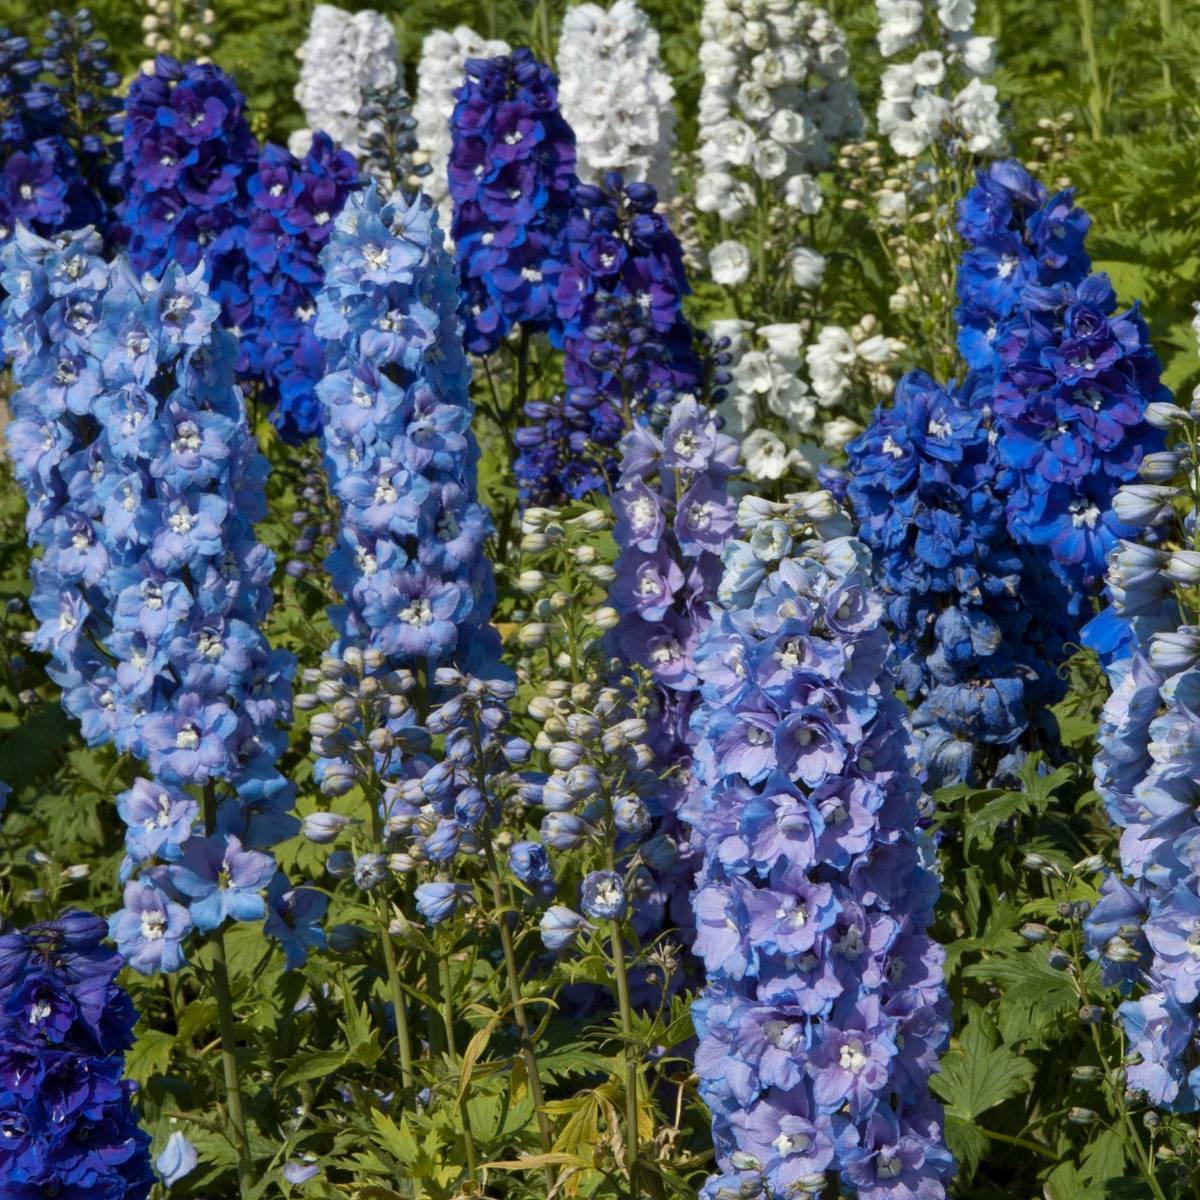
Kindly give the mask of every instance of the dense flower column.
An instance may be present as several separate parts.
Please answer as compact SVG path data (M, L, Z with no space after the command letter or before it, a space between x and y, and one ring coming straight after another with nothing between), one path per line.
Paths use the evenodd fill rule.
M0 1192L14 1200L53 1195L75 1195L118 1200L145 1200L155 1182L149 1155L150 1138L138 1127L131 1102L137 1085L123 1078L125 1052L133 1045L137 1015L125 991L116 983L121 957L104 946L105 920L87 913L71 910L58 919L0 935L0 1106L6 1135L0 1144Z
M416 137L420 153L430 170L422 188L439 210L439 223L445 231L451 228L453 211L448 170L452 145L451 116L455 107L457 90L462 86L468 60L494 58L511 53L508 44L500 40L482 38L467 26L458 26L453 31L435 30L424 37L417 69L417 84L413 113L416 123Z
M878 44L885 59L910 50L918 51L909 61L886 67L881 82L883 92L876 111L880 132L887 138L894 152L904 158L917 159L936 143L945 143L954 151L985 156L1002 155L1008 142L1001 123L996 87L983 81L995 68L994 39L974 34L975 0L876 0L879 19Z
M1056 673L1073 630L1066 617L1067 596L1035 558L1019 549L1008 533L1002 493L992 457L985 399L988 377L973 374L961 387L943 388L921 371L902 378L891 406L877 410L866 432L849 444L849 495L863 540L875 556L874 576L896 643L898 681L913 705L921 758L932 786L990 778L1001 766L1000 756L1030 748L1049 705L1061 697L1063 685ZM1039 731L1053 737L1053 726Z
M790 0L774 0L751 11L730 0L706 0L701 20L700 62L705 76L700 98L700 174L696 183L696 207L734 227L735 236L715 245L709 257L714 280L733 287L749 278L754 262L747 230L737 229L756 213L760 275L767 273L762 227L780 203L794 216L811 216L821 209L822 195L815 175L829 164L831 145L860 136L864 125L855 89L849 78L845 36L823 8ZM780 237L787 225L785 249L799 248L795 224L784 212L776 218Z
M368 9L350 13L331 4L319 3L312 9L306 41L295 51L302 67L293 93L310 127L293 134L288 144L297 155L304 153L312 130L321 129L354 156L364 155L371 130L361 122L361 111L368 90L386 88L400 78L393 21L379 12Z
M938 888L917 829L919 792L903 707L893 697L883 603L869 586L869 551L853 538L816 536L812 517L831 517L836 509L825 494L774 504L746 499L741 508L747 539L729 543L718 609L695 656L703 699L695 717L699 786L688 813L705 854L693 899L697 928L695 949L705 963L707 983L693 1007L701 1091L712 1113L719 1171L702 1192L712 1198L824 1194L834 1171L843 1190L871 1200L897 1195L941 1197L954 1168L927 1083L950 1031L940 949L926 934Z
M263 890L277 877L268 848L294 831L291 788L275 764L287 739L277 724L289 720L292 656L269 648L259 628L271 601L272 556L254 537L253 522L262 518L266 465L250 437L241 396L233 385L234 340L214 324L220 311L199 276L171 267L159 282L140 281L123 262L105 264L93 233L48 242L23 233L5 253L7 336L17 384L8 442L16 476L28 493L30 542L44 551L33 564L35 647L50 655L50 672L91 745L108 742L145 763L149 775L117 800L128 826L125 908L113 918L114 935L129 962L142 971L178 969L189 930L218 931L227 919L258 920L269 913Z
M633 422L648 420L661 426L677 395L696 393L703 373L681 303L689 292L680 247L665 218L656 211L657 195L651 185L626 182L618 172L609 172L601 185L577 184L563 247L564 261L555 300L566 331L564 350L565 395L561 400L528 402L524 415L530 423L516 432L518 455L514 466L524 501L545 504L611 490L618 470L617 442Z
M1168 448L1143 460L1140 483L1123 486L1113 501L1120 518L1139 533L1120 542L1108 559L1108 608L1085 629L1084 639L1101 653L1113 690L1101 713L1095 769L1096 788L1114 825L1120 830L1120 871L1105 881L1102 897L1085 924L1094 956L1100 959L1105 983L1119 983L1130 997L1119 1010L1132 1056L1125 1077L1153 1106L1191 1113L1200 1103L1200 985L1195 947L1200 941L1200 877L1195 849L1200 842L1197 802L1196 732L1200 727L1200 692L1196 687L1200 657L1200 555L1196 451L1200 406L1194 401L1189 410L1167 402L1154 405L1149 416L1167 433Z
M153 73L140 75L131 86L127 103L123 160L116 174L123 193L118 232L126 243L134 269L158 276L173 263L189 271L201 264L212 295L221 303L223 323L239 334L238 376L257 385L284 437L294 441L315 433L318 408L313 389L323 370L322 347L312 328L316 290L320 283L319 254L358 178L352 157L319 132L301 161L278 146L260 148L250 131L243 97L229 77L212 64L181 64L164 56L156 60Z
M562 112L576 134L579 178L597 184L609 171L620 171L631 181L652 184L662 201L670 200L674 192L671 171L675 140L674 86L661 61L659 35L635 0L617 0L607 9L589 2L569 8L564 15L557 55Z
M493 352L515 324L527 333L544 332L558 345L563 331L555 300L565 262L564 238L575 185L575 140L557 105L557 77L523 47L506 56L467 60L465 83L458 89L451 124L453 142L448 165L449 188L454 207L452 232L466 305L466 343L469 350L482 354Z

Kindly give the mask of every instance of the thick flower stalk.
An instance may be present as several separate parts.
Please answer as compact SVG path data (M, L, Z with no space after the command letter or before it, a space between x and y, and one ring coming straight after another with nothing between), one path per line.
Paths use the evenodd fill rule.
M1119 983L1130 998L1119 1008L1133 1062L1127 1058L1126 1080L1155 1106L1188 1113L1200 1107L1200 984L1195 948L1200 942L1200 875L1194 850L1200 841L1194 801L1200 698L1196 685L1200 660L1200 563L1196 448L1200 406L1194 400L1190 409L1157 403L1149 415L1167 434L1168 448L1143 460L1141 482L1124 486L1113 501L1120 518L1139 532L1121 541L1108 560L1108 608L1085 629L1085 641L1100 651L1113 690L1101 713L1095 769L1096 787L1111 821L1120 831L1121 870L1109 878L1086 926L1094 956L1100 959L1106 983Z
M951 155L968 154L993 157L1003 153L1007 145L995 87L983 81L995 68L994 38L974 34L975 0L876 0L880 24L877 41L886 59L910 50L918 51L909 61L886 67L881 80L882 95L875 110L880 131L901 158L917 159L936 144L945 147Z
M816 175L830 163L832 146L861 136L864 123L854 86L849 77L846 38L825 9L791 0L771 0L763 5L745 6L733 0L706 0L701 19L700 63L705 76L699 104L701 172L696 183L696 206L735 227L758 209L760 221L766 218L767 206L781 203L798 214L813 215L823 202ZM750 276L752 252L736 236L714 247L710 260L714 279L733 286Z
M575 180L575 138L557 106L557 77L524 47L510 54L488 59L469 59L451 119L452 143L448 168L449 188L455 211L451 228L466 306L466 347L476 353L491 353L516 324L527 332L546 332L559 344L562 331L555 298L566 262L564 240Z
M125 1053L133 1044L137 1014L116 978L122 964L119 956L102 944L107 929L103 918L72 910L60 918L0 935L0 1105L6 1134L0 1146L0 1189L6 1197L85 1196L99 1200L145 1200L155 1182L149 1155L150 1137L138 1127L132 1101L137 1085L123 1078Z
M673 196L672 157L675 146L674 87L661 59L659 35L635 0L617 0L607 9L590 2L569 8L564 15L557 54L561 109L576 136L579 178L597 184L609 171L618 171L631 181L651 184L664 202Z
M220 312L199 275L171 266L159 281L139 279L123 261L105 264L94 232L49 242L23 233L5 252L7 336L16 382L8 450L29 500L28 538L43 554L33 563L34 646L50 656L50 672L89 744L107 743L143 762L149 774L117 800L126 823L125 906L113 919L113 932L127 960L141 971L179 968L189 930L218 931L226 919L259 920L269 913L263 891L277 876L267 848L294 832L291 787L276 767L290 710L291 655L269 648L260 627L271 601L272 555L254 538L253 523L264 515L263 489L267 468L248 430L243 400L233 384L234 340L216 324Z
M416 138L420 153L430 171L422 187L439 211L439 223L444 230L450 230L453 212L448 171L452 146L451 117L469 60L494 58L511 53L505 41L482 38L467 26L458 26L453 31L435 30L424 36L417 68L417 84L413 113L416 123Z
M829 496L820 493L773 504L747 497L740 508L747 539L729 543L718 608L695 657L703 700L694 717L698 787L687 813L705 854L693 897L697 931L694 949L704 962L708 982L693 1006L701 1092L712 1113L718 1168L701 1193L712 1200L824 1194L835 1172L840 1189L863 1198L941 1197L955 1167L943 1141L941 1111L927 1087L949 1033L949 1005L942 974L943 951L927 935L938 886L917 828L919 791L903 706L894 698L883 603L870 587L870 551L853 537L819 538L812 521L837 512Z
M679 244L664 217L656 211L657 193L648 183L626 183L618 172L610 172L601 185L578 184L573 191L573 209L566 230L556 306L565 331L564 352L565 395L561 402L532 401L524 409L530 424L518 430L515 469L524 500L544 505L611 489L618 470L617 443L634 421L663 422L677 395L694 393L701 384L701 365L692 345L692 332L681 307L689 289Z
M368 90L388 87L399 78L395 32L391 19L369 8L351 13L331 4L319 3L312 10L306 39L296 52L302 68L293 93L311 130L323 130L350 153L360 157L366 152L370 130L361 122L361 112ZM298 155L306 148L302 140L308 131L300 131L293 146Z
M131 87L127 103L123 160L117 173L124 196L120 212L120 231L135 270L159 276L173 263L189 271L201 264L212 294L221 304L224 323L239 334L238 376L257 385L284 437L296 441L317 431L318 407L313 391L323 369L322 345L314 332L315 292L320 283L319 255L346 200L358 181L353 159L322 133L315 134L302 160L273 144L260 148L248 126L244 98L229 77L212 64L181 64L165 56L157 58L153 73L140 75Z
M1063 686L1056 673L1073 628L1065 622L1066 596L1033 555L1017 546L1008 532L998 470L991 456L986 401L987 376L971 375L962 387L943 388L922 371L901 378L891 406L877 409L867 430L848 446L849 495L862 539L875 555L874 576L896 644L898 681L913 705L921 758L932 786L992 777L1001 766L1001 757L1030 748L1048 705L1060 698Z

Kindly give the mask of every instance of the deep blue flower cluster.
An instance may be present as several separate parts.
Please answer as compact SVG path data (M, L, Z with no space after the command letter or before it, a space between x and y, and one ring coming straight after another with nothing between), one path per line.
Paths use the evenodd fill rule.
M102 39L95 37L94 23L85 11L70 17L52 12L43 49L34 52L28 38L0 29L0 207L0 246L10 240L19 224L42 236L93 225L103 231L109 223L109 199L105 183L109 165L112 114L120 109L120 101L110 93L120 83Z
M1200 413L1163 404L1151 416L1172 431L1170 450L1151 455L1143 462L1143 483L1123 487L1114 500L1120 517L1141 533L1122 542L1110 557L1108 584L1109 607L1085 629L1085 639L1105 656L1112 692L1101 714L1095 770L1096 788L1114 825L1120 830L1121 872L1108 879L1086 925L1093 954L1100 959L1104 980L1134 994L1119 1008L1129 1050L1138 1057L1127 1068L1128 1085L1145 1092L1151 1104L1179 1111L1200 1110L1200 824L1196 817L1200 774L1200 628L1194 599L1200 578L1200 551L1194 549L1197 516L1195 432Z
M657 192L649 184L625 182L619 173L609 172L601 185L575 185L564 247L566 257L557 288L558 312L564 328L564 399L552 403L530 402L524 413L531 423L516 433L519 454L514 466L524 501L551 504L611 489L618 471L616 446L625 429L648 413L664 418L678 394L698 392L702 373L681 303L689 291L679 242L657 208Z
M994 775L1000 755L1030 745L1026 732L1064 690L1056 670L1071 630L1062 620L1067 598L1032 555L1011 539L990 446L983 377L974 372L962 388L943 388L922 371L901 378L890 406L877 409L867 430L848 446L849 494L863 541L873 550L875 578L896 643L898 682L914 705L913 724L919 732L920 756L933 786Z
M270 649L260 628L271 601L272 554L254 538L253 523L265 515L266 462L256 449L234 379L235 340L218 326L219 306L206 290L200 267L190 274L172 265L157 282L138 277L123 260L106 264L94 230L45 241L21 230L4 253L6 343L16 382L8 444L16 477L27 493L29 542L43 552L33 563L34 646L50 656L50 673L90 745L110 743L145 763L150 773L117 801L128 828L125 907L113 920L113 933L130 964L144 971L179 967L188 929L215 930L226 918L261 919L268 912L260 891L275 879L273 859L262 850L294 832L291 786L276 767L290 714L291 654ZM204 811L188 788L206 788Z
M123 1078L125 1052L132 1044L137 1015L126 993L115 981L122 959L102 944L107 926L102 918L72 910L59 918L0 936L0 1193L8 1200L40 1200L43 1196L86 1197L90 1200L145 1200L154 1182L149 1153L150 1137L137 1126L132 1104L135 1084Z
M1068 189L1052 196L1016 162L1000 162L979 173L977 183L960 205L958 227L967 244L957 279L959 347L969 366L987 380L973 389L991 410L996 437L997 485L1004 494L1010 531L1019 544L1035 547L1069 593L1072 614L1081 614L1085 598L1100 591L1107 552L1127 533L1111 513L1111 497L1121 483L1134 479L1141 456L1159 443L1142 418L1147 404L1164 398L1159 365L1137 306L1118 315L1115 295L1105 275L1092 275L1084 243L1090 222Z
M833 507L827 494L780 504L742 504L747 539L729 543L719 609L695 656L703 701L696 714L698 791L688 813L705 854L693 897L696 925L695 951L704 961L708 981L692 1009L699 1040L695 1060L702 1094L711 1111L719 1171L701 1192L709 1200L823 1193L835 1171L841 1189L864 1200L931 1200L942 1195L955 1167L943 1141L941 1111L927 1086L949 1034L949 1007L942 974L943 951L927 935L938 887L918 825L918 790L903 706L894 698L883 604L869 585L869 550L851 537L816 537L811 515Z
M320 413L314 390L324 367L322 346L313 328L316 291L321 281L319 255L359 177L353 158L318 132L302 161L274 144L260 148L247 123L244 98L230 77L213 64L181 63L160 55L151 74L139 75L129 90L122 159L116 174L123 192L118 233L127 243L134 269L160 276L172 263L190 271L202 262L212 296L220 302L225 324L239 334L238 376L258 382L283 435L294 442L316 432Z
M557 77L525 48L491 59L469 59L451 120L452 142L447 178L455 212L451 229L465 299L466 343L471 352L491 353L516 324L530 332L548 332L557 345L562 337L557 294L567 260L563 244L575 180L575 137L557 107Z

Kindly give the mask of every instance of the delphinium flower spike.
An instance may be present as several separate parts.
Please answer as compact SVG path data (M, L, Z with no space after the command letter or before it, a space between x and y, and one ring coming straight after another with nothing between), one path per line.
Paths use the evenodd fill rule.
M358 181L352 156L336 149L328 135L316 132L302 160L277 145L259 146L248 125L244 98L230 77L211 63L181 63L160 55L151 73L139 75L128 94L122 161L115 176L124 194L117 232L126 244L135 270L159 276L173 263L189 271L201 264L212 295L221 303L224 324L239 333L238 377L260 389L282 434L295 441L316 432L318 407L313 391L323 369L322 347L312 328L316 288L320 285L319 254L344 203Z
M1056 672L1072 630L1065 618L1066 596L1031 553L1015 544L1007 530L1003 499L992 457L984 392L987 377L973 376L961 387L943 388L922 371L901 378L891 405L877 409L867 430L848 446L849 496L863 541L875 555L875 579L896 644L898 682L913 705L921 758L932 786L993 777L1002 757L1038 746L1038 734L1053 741L1054 727L1039 727L1048 705L1060 698L1064 687Z
M272 555L254 538L253 523L262 518L266 465L249 434L242 397L233 384L234 341L216 323L220 311L199 275L172 266L158 282L137 278L124 261L104 262L97 235L89 232L47 241L22 233L5 252L7 342L17 384L8 444L17 479L29 497L29 540L44 551L33 565L34 646L50 656L50 672L89 744L112 743L144 764L148 774L117 799L126 823L125 906L113 919L113 932L126 958L141 971L179 969L190 929L218 934L226 919L261 920L269 915L264 891L277 875L268 848L294 831L291 787L276 767L290 710L291 655L269 648L260 628L271 600Z
M599 183L609 171L620 171L630 182L650 183L664 202L673 196L672 158L675 147L674 87L661 59L659 35L636 0L617 0L607 9L591 2L573 6L564 14L557 55L561 109L577 138L578 176L586 182Z
M572 201L575 161L574 135L557 107L557 77L527 49L519 48L510 55L469 59L451 120L453 142L449 157L449 186L455 209L451 229L466 302L467 347L475 353L491 353L516 324L528 332L546 332L559 345L563 332L555 298L565 265L564 238Z
M695 657L704 699L695 717L699 787L689 815L705 856L693 898L697 930L695 944L708 978L692 1010L700 1040L695 1059L702 1093L712 1113L718 1169L701 1193L711 1200L823 1194L834 1178L844 1191L874 1200L889 1196L942 1197L955 1167L943 1141L941 1112L927 1085L950 1031L941 950L927 934L938 889L918 833L918 790L903 708L893 696L883 604L869 584L869 550L853 538L819 536L817 523L838 529L832 497L821 493L771 503L747 496L741 505L745 537L728 545L719 607Z
M125 1053L133 1044L137 1013L116 978L122 964L120 956L103 945L107 925L100 916L70 910L57 919L0 934L0 1105L7 1133L0 1145L0 1193L15 1200L54 1195L93 1197L97 1200L145 1200L155 1182L149 1155L150 1137L138 1127L132 1101L137 1085L123 1078Z
M1107 607L1084 631L1084 640L1100 652L1112 690L1100 717L1094 781L1109 817L1120 833L1120 868L1102 886L1102 896L1085 923L1093 956L1100 960L1103 982L1119 985L1129 997L1119 1008L1131 1057L1126 1060L1126 1082L1157 1108L1192 1113L1200 1103L1200 984L1195 947L1200 941L1200 873L1197 869L1200 823L1196 820L1200 658L1200 556L1196 451L1200 404L1194 399L1189 409L1167 402L1153 404L1148 416L1166 435L1167 448L1143 459L1139 482L1126 484L1113 498L1117 514L1136 533L1122 540L1109 556Z

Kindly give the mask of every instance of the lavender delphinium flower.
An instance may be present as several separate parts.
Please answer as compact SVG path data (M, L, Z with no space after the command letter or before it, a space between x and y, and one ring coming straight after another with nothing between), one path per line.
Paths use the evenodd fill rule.
M948 1001L942 977L943 952L927 935L937 888L918 829L918 791L903 708L892 696L883 602L869 587L869 550L853 538L816 536L811 514L833 515L828 496L775 504L743 502L747 538L729 544L719 610L695 654L703 700L694 717L698 786L687 812L705 856L693 896L696 924L695 951L705 963L706 985L693 1005L701 1092L712 1113L718 1170L701 1195L758 1198L823 1191L835 1172L842 1186L863 1196L941 1197L954 1168L927 1083L949 1034Z
M266 463L256 449L234 379L235 341L216 324L220 311L197 270L169 267L160 280L139 279L124 261L104 263L97 234L88 232L47 241L22 232L4 253L6 340L16 382L8 444L16 476L27 492L29 541L44 552L33 564L34 646L50 655L49 671L90 744L111 743L144 763L150 775L118 799L118 811L130 823L123 877L139 874L112 926L124 954L141 969L179 967L186 924L215 929L226 915L253 920L264 914L259 890L271 876L269 847L294 831L291 787L276 767L290 710L291 655L269 648L260 627L271 601L272 556L255 538L252 524L263 516ZM253 855L252 902L189 918L186 910L202 898L189 882L196 860L243 860Z
M563 240L571 203L575 163L574 136L557 107L557 78L526 49L489 59L469 59L451 120L453 142L449 158L449 191L454 204L452 232L466 305L466 343L471 352L491 353L516 324L530 332L548 332L555 343L562 338L555 297L565 260Z
M238 376L260 386L277 425L288 440L297 441L316 432L319 408L313 391L324 367L321 343L313 331L316 290L320 283L319 255L349 194L359 184L352 156L336 149L326 133L315 133L302 160L277 145L260 146L249 129L244 98L230 77L212 64L181 63L160 54L151 73L138 76L128 94L122 163L114 174L124 194L117 233L127 244L134 269L160 276L171 263L190 271L202 263L212 296L221 303L223 323L239 333Z
M137 1015L125 991L115 981L122 959L103 945L105 921L90 914L72 911L61 918L0 935L0 1104L6 1136L0 1141L0 1192L7 1197L54 1195L95 1197L99 1200L145 1200L155 1182L149 1155L150 1138L138 1126L131 1101L137 1085L123 1078L125 1052L132 1046Z
M1195 817L1200 769L1200 623L1195 587L1200 582L1195 447L1200 405L1195 400L1189 409L1156 403L1149 416L1166 434L1167 448L1142 460L1143 484L1129 484L1116 494L1114 506L1138 533L1120 542L1110 555L1107 576L1109 606L1084 629L1084 642L1100 651L1112 689L1100 717L1094 782L1110 819L1120 832L1121 871L1108 879L1085 927L1106 983L1120 985L1129 998L1119 1008L1129 1050L1138 1058L1126 1068L1128 1085L1144 1093L1152 1106L1189 1113L1200 1106L1200 985L1195 948L1200 942L1200 824Z

